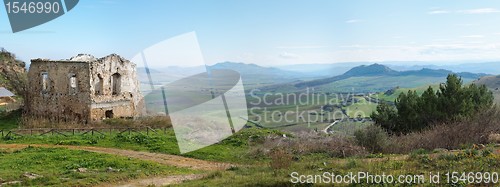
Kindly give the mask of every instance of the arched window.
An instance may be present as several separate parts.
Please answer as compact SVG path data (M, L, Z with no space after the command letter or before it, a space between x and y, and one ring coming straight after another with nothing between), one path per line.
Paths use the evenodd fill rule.
M118 73L116 73L112 75L111 80L111 85L112 95L119 95L121 92L121 75Z

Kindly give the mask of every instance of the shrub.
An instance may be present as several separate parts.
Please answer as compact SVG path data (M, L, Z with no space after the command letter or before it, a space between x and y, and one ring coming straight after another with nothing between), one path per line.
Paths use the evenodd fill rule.
M106 119L102 121L103 123L111 126L122 127L131 127L135 126L135 124L133 120L118 118L113 118L111 119Z
M388 136L384 129L376 125L371 125L367 127L367 128L356 131L354 134L356 141L359 145L364 147L373 153L381 153L386 146L388 141Z
M262 154L269 155L270 151L277 148L282 148L287 150L296 159L300 159L300 156L311 154L325 154L331 157L346 157L358 155L365 155L366 151L362 147L358 146L350 139L339 136L325 136L322 134L313 132L309 133L304 133L296 134L285 139L283 136L271 135L266 136L262 144L250 150L249 154L252 158Z
M284 169L289 168L292 162L292 156L288 151L283 148L275 148L270 151L269 155L271 159L270 165L272 169Z
M137 123L143 126L146 126L154 128L160 127L163 128L168 128L172 127L171 120L169 116L151 116L147 117L139 118L137 121Z

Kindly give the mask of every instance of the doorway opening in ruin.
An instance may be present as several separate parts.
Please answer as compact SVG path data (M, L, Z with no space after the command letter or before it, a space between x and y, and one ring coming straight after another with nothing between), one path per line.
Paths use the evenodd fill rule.
M113 73L111 80L112 78L111 85L112 83L111 89L112 87L112 95L119 95L121 92L121 75L119 73L115 73L114 75Z
M105 118L110 118L108 119L113 118L113 110L107 110L105 113Z

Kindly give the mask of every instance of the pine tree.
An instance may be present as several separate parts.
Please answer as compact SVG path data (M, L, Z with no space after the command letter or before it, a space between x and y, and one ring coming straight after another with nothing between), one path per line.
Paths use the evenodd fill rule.
M371 114L371 118L379 125L390 132L397 131L396 127L398 126L397 123L398 116L397 115L396 109L392 106L385 102L381 102L377 107L377 112L375 112Z
M446 121L470 117L485 109L490 108L493 104L493 94L484 85L480 86L473 84L467 86L463 86L463 82L461 78L454 74L450 74L447 78L446 83L442 84L437 92L430 86L420 97L416 91L411 90L406 93L401 93L395 101L395 108L385 103L381 103L377 108L377 112L372 114L372 119L383 128L393 133L407 133L422 130L437 122L446 122Z

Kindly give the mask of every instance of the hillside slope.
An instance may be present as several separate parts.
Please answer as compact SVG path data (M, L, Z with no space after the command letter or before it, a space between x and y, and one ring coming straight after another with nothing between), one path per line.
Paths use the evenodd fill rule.
M21 61L16 59L15 55L9 52L2 48L1 47L0 54L0 87L5 87L11 91L18 95L23 95L25 91L27 83L27 76L25 67L25 63Z
M487 76L483 77L478 80L474 81L474 83L481 85L486 85L493 93L495 97L495 102L498 104L500 104L500 75L496 76Z

